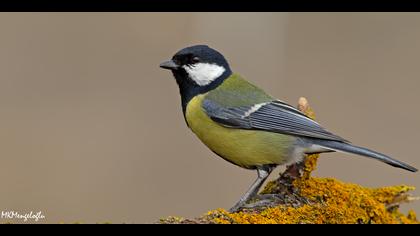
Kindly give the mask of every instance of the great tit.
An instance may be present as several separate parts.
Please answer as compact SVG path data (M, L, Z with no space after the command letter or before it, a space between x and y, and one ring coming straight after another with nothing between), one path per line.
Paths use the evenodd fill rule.
M258 177L248 190L230 210L231 212L239 210L249 200L255 196L266 179L276 166L297 163L303 160L306 154L329 152L336 151L356 154L382 161L390 165L410 171L417 172L416 168L375 151L353 145L348 141L326 130L319 124L292 106L269 95L261 89L247 81L238 74L233 73L227 61L221 53L205 45L197 45L182 49L175 54L171 60L161 63L160 67L171 71L179 87L184 118L188 126L209 149L224 159L243 168L256 170Z

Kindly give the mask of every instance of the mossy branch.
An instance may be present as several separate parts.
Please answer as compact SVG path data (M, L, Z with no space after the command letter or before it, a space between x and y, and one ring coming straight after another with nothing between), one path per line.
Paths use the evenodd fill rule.
M254 224L317 223L348 223L352 224L363 223L420 224L416 218L415 211L410 211L406 216L399 211L400 204L419 199L411 196L408 192L415 189L406 185L377 188L368 188L355 184L342 182L333 178L319 178L311 177L311 173L316 167L319 154L307 155L303 162L289 166L276 180L269 182L261 192L265 196L271 196L270 199L254 199L251 207L236 213L230 213L223 209L213 210L201 217L193 219L186 219L178 217L172 217L161 219L159 223L180 223L187 224L191 223ZM299 98L298 109L314 120L315 114L305 98Z

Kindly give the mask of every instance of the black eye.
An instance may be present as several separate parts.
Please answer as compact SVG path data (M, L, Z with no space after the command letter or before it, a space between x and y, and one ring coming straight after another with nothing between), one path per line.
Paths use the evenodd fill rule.
M193 57L191 60L192 63L196 63L200 62L200 58L198 57Z

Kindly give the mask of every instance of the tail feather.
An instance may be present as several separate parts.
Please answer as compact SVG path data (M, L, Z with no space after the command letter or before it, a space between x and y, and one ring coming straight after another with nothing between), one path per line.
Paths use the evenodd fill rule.
M404 169L412 172L416 172L417 170L416 168L388 156L366 148L355 146L351 144L342 142L316 139L318 140L311 140L315 144L334 151L343 152L361 155L367 157L382 161L383 162L395 167Z

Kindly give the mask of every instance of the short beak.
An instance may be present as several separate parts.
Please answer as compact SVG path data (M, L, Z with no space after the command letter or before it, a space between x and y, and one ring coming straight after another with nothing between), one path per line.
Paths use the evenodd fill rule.
M170 61L166 61L160 64L160 67L164 69L175 70L177 70L179 67L180 66L176 64L173 60L168 60Z

